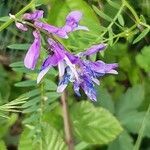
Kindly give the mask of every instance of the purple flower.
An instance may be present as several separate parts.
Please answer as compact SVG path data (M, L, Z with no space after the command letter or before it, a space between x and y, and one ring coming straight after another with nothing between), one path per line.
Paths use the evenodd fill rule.
M43 16L44 11L42 10L37 10L31 13L26 13L23 15L23 19L26 20L37 20L44 17Z
M40 34L39 31L35 30L34 32L33 30L34 41L30 47L24 59L24 63L25 67L30 68L28 69L34 70L36 64L39 57L41 44Z
M49 70L52 67L58 65L58 66L60 77L64 75L65 64L66 65L68 65L72 71L72 72L76 78L78 78L77 73L75 67L71 62L67 56L65 52L65 50L63 46L61 44L57 43L53 40L49 38L48 40L49 48L53 53L52 55L48 56L49 57L45 60L44 61L42 65L41 70L37 78L37 83L39 83L44 76Z
M69 13L66 18L66 22L65 26L62 27L62 29L68 33L76 30L85 30L89 31L87 27L83 26L81 26L80 27L79 22L82 18L82 13L79 11L73 11Z
M87 49L85 52L81 53L83 56L89 56L103 50L106 48L106 44L97 44L99 45L94 45Z
M85 55L79 54L77 55L79 56L75 56L69 53L67 53L67 55L72 64L75 65L76 71L78 74L78 81L75 77L71 70L68 66L65 68L65 72L59 83L58 87L57 92L63 92L63 91L67 86L69 82L73 82L74 86L74 90L77 95L80 96L80 94L79 89L82 88L85 93L91 100L96 101L96 91L94 87L95 86L94 83L98 84L99 86L99 80L96 78L103 76L108 73L117 74L117 72L115 69L118 65L115 63L111 64L107 64L99 60L99 61L94 62L87 60L86 60L79 58ZM103 49L99 47L103 46L99 44L100 45L95 45L90 48L85 52L83 53L90 55L102 50ZM94 46L94 51L93 49ZM103 47L104 49L104 46Z
M51 34L54 34L62 38L68 38L68 36L66 32L60 28L47 24L42 22L36 21L35 20L34 24L36 27L44 30Z
M15 24L17 28L23 31L27 31L28 29L24 24L17 22Z
M66 24L62 27L57 27L50 25L49 24L38 21L35 21L34 24L36 27L44 30L51 34L54 34L62 38L68 38L68 33L71 32L75 31L76 30L87 30L88 32L88 28L84 26L80 26L79 24L79 20L80 21L82 17L82 13L79 11L74 11L70 12L66 18Z

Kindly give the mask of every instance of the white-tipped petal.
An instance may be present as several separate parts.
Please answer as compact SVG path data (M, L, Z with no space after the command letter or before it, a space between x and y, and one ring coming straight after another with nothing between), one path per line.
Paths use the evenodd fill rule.
M90 30L85 26L82 26L78 25L76 28L75 27L73 31L79 30L83 30L88 31Z
M62 93L65 89L67 86L67 84L62 84L57 87L57 91L58 93Z
M98 79L94 78L92 78L92 81L96 83L98 85L100 85L100 81Z
M115 70L111 70L108 72L107 73L113 74L117 74L119 73Z
M45 75L49 70L51 67L46 67L46 68L42 70L39 74L37 78L37 85Z
M65 65L63 61L59 62L58 63L59 76L62 77L64 75L65 69Z
M65 59L66 63L70 68L74 74L77 80L79 79L78 74L75 68L75 65L72 64L68 58L68 57L63 58Z

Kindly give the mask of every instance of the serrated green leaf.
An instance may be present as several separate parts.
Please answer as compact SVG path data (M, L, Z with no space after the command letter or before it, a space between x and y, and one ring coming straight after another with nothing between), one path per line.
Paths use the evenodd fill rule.
M57 132L54 128L49 125L45 123L46 124L43 124L42 132L43 142L44 142L43 147L44 150L53 150L51 149L56 150L67 150L67 147L60 134L60 133Z
M16 87L27 87L36 86L36 81L32 80L26 80L28 81L23 81L16 83L15 84Z
M18 150L32 150L40 148L39 147L39 145L34 143L33 142L31 136L29 134L29 129L26 128L21 135L21 137L19 141Z
M14 44L7 46L7 47L11 49L22 50L27 50L30 46L30 44Z
M61 136L56 130L56 129L52 127L46 123L43 123L41 126L41 132L40 130L41 139L39 139L43 141L39 142L41 141L34 142L36 143L34 144L31 136L29 135L30 131L30 130L26 128L22 134L21 137L19 145L19 150L30 150L39 149L39 146L42 147L43 150L67 150L67 147ZM42 143L42 146L39 144ZM32 136L34 136L33 134Z
M98 144L103 145L101 144L106 144L113 140L121 133L122 129L122 128L119 123L114 116L105 109L100 107L94 107L91 103L87 101L83 101L83 102L78 103L72 107L71 112L74 128L76 134L78 138L85 142L92 144Z
M118 16L118 21L120 24L120 25L124 26L124 20L122 15L120 13Z
M137 38L136 36L136 38L133 42L133 44L137 43L138 42L148 34L150 30L149 28L145 28L140 34Z
M94 5L92 6L95 12L101 17L109 22L113 21L112 20L112 18L111 18L107 15L101 11L95 6Z

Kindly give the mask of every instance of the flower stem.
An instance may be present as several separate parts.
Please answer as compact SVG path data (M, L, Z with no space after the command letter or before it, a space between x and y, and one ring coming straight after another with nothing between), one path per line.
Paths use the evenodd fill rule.
M35 1L36 0L32 0L31 2L18 12L15 16L16 17L18 17L26 11L31 8ZM9 26L9 25L15 20L11 18L11 19L6 22L0 26L0 32Z
M139 150L140 148L140 147L142 140L145 129L146 125L146 120L148 120L148 116L150 112L150 103L143 119L140 130L139 131L138 137L135 143L135 145L133 149L134 150Z
M61 96L61 101L62 105L63 113L64 126L65 136L66 142L68 146L68 150L74 150L74 145L73 138L72 134L70 121L69 116L68 108L66 95L66 91L64 91Z

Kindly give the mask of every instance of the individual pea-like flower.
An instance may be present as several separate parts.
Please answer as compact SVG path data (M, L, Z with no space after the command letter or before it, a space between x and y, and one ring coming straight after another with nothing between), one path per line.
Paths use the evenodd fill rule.
M69 13L66 18L66 23L62 28L62 30L66 31L67 33L77 30L87 30L88 32L89 29L87 27L79 25L79 23L82 18L82 13L79 11L73 11Z
M21 23L17 22L15 24L17 28L23 31L27 31L28 30L27 26Z
M25 13L22 18L24 20L29 20L33 21L38 20L42 18L43 18L44 11L42 10L35 10L34 12L30 13Z
M44 17L43 16L44 11L42 10L37 10L31 13L25 13L22 18L23 21L21 22L17 22L16 20L16 27L21 30L23 31L27 31L28 29L26 23L25 21L24 23L24 20L35 21L40 19ZM14 16L10 14L9 14L11 18L16 19L15 16Z
M72 32L76 30L87 30L88 32L88 28L84 26L80 26L79 23L82 17L82 13L79 11L74 11L70 12L66 18L66 24L62 27L56 27L49 24L38 21L35 21L34 24L36 27L44 30L51 34L54 34L62 38L68 38L68 33Z
M35 30L34 32L33 30L34 41L31 45L24 59L24 63L25 67L27 67L29 69L34 70L35 67L40 54L41 40L39 31Z

